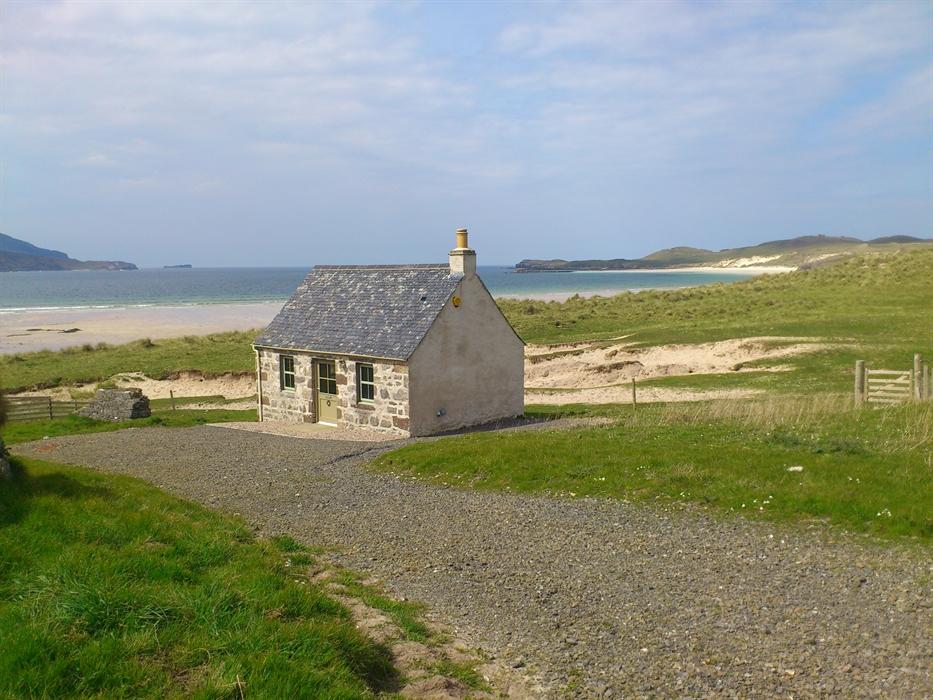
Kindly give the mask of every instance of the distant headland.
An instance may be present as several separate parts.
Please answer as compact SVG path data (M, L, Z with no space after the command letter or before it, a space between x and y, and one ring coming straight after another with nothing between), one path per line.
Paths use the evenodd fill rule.
M573 260L553 259L549 260L525 259L515 265L516 272L553 272L623 270L656 270L694 268L716 269L795 268L810 267L837 262L852 255L869 252L888 252L902 248L933 244L933 240L904 235L876 238L865 241L854 237L815 235L766 242L756 245L715 251L690 247L677 247L664 249L638 259L605 259Z
M190 269L193 267L192 264L175 264L173 265L167 265L163 266L163 269Z
M74 270L138 270L135 264L122 261L83 261L71 258L64 252L39 247L31 243L0 233L0 272L15 271L51 271Z

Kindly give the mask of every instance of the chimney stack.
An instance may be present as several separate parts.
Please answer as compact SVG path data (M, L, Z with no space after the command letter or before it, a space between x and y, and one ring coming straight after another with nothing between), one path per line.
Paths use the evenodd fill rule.
M449 254L450 274L460 274L469 277L476 275L476 253L468 245L468 232L466 228L461 228L456 230L456 247Z

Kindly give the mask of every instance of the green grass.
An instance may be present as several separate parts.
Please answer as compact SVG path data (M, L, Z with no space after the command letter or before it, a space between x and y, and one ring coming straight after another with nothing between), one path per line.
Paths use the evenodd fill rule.
M6 443L10 444L66 435L101 432L143 427L188 427L210 423L238 421L257 421L257 413L255 409L241 410L209 409L203 410L154 411L152 417L116 422L95 420L78 416L70 416L51 420L12 422L2 428L2 437Z
M433 665L431 669L433 673L451 678L457 679L469 688L480 691L490 692L490 688L481 674L474 669L472 665L463 663L459 663L449 660L444 660Z
M779 521L821 520L844 529L888 538L913 537L928 541L933 535L933 404L916 404L881 410L844 408L844 399L641 406L633 418L630 406L537 408L528 411L541 416L570 415L601 416L611 424L569 429L473 434L406 446L377 459L375 468L468 488L542 492L565 496L597 496L655 503L702 503L716 511ZM787 469L803 465L801 472Z
M306 577L293 575L279 544L258 540L238 521L163 493L134 479L26 460L23 473L0 489L0 668L0 697L194 697L198 698L279 697L356 698L399 686L389 651L358 633L349 612Z
M253 373L255 369L255 357L251 347L252 340L258 335L258 331L221 333L153 341L146 339L123 345L88 345L57 351L46 351L0 356L0 390L14 391L32 388L44 388L105 380L116 374L126 372L139 372L156 379L165 379L184 371L197 371L209 376L227 373Z

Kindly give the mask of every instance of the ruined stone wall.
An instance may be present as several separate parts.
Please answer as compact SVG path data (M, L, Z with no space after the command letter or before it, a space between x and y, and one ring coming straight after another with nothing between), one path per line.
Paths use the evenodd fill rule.
M101 389L97 390L95 397L87 406L78 411L78 415L99 420L108 420L115 421L148 417L151 415L148 398L137 387L123 390L109 389Z
M409 430L409 414L408 367L404 364L358 360L337 360L337 377L340 412L340 424L350 427L363 427L384 432L407 435ZM356 362L372 364L374 369L375 397L371 403L357 401L357 383Z
M272 420L302 422L313 422L315 418L315 379L313 369L313 357L309 354L298 352L281 353L273 350L262 349L258 350L259 374L261 385L261 413L263 420ZM281 388L279 359L282 354L287 354L295 358L295 390Z

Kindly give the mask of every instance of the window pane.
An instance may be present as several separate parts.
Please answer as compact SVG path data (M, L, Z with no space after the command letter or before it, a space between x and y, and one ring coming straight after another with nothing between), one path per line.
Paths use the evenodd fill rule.
M294 358L286 355L280 355L280 385L282 389L295 389Z
M373 365L369 364L357 363L357 396L359 401L370 401L374 400L375 393L374 386L374 370Z

